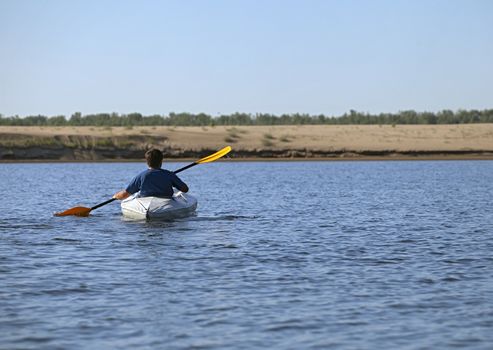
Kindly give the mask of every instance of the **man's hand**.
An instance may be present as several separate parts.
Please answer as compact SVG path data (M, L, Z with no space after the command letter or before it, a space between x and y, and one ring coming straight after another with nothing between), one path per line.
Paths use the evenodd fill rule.
M130 195L131 194L124 190L123 190L114 194L113 198L114 198L118 200L123 200L129 197Z

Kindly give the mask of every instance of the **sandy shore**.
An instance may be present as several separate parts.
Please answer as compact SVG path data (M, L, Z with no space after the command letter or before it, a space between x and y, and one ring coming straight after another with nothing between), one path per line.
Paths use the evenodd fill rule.
M326 125L287 126L185 127L81 127L0 127L0 160L6 161L55 160L67 161L74 160L123 160L142 159L143 152L150 147L157 147L165 151L166 156L174 158L194 158L229 145L233 146L232 159L369 159L400 159L413 158L448 159L452 158L463 159L475 158L484 159L493 159L493 124L463 124L459 125L345 125L338 126Z

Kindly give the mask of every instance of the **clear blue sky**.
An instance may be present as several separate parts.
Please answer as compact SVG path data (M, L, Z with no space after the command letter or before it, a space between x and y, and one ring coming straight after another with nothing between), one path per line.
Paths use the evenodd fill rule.
M407 0L329 1L302 0L296 1L212 0L142 1L0 0L0 113L4 115L59 114L106 112L156 114L187 111L213 114L235 112L296 113L339 115L351 109L374 113L410 109L434 111L445 109L493 108L493 0Z

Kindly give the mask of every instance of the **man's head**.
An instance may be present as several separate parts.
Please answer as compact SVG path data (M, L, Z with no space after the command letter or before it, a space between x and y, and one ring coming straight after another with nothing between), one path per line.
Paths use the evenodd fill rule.
M150 149L145 153L145 157L148 165L150 168L159 169L162 167L163 154L160 150L156 149Z

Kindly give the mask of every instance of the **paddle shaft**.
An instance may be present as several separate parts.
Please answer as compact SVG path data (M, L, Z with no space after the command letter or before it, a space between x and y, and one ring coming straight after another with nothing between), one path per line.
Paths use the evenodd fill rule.
M195 162L193 163L192 163L175 171L173 172L176 174L187 169L192 167L200 163Z
M95 206L89 209L91 210L91 211L98 208L110 203L116 200L116 198L112 198L108 200Z

